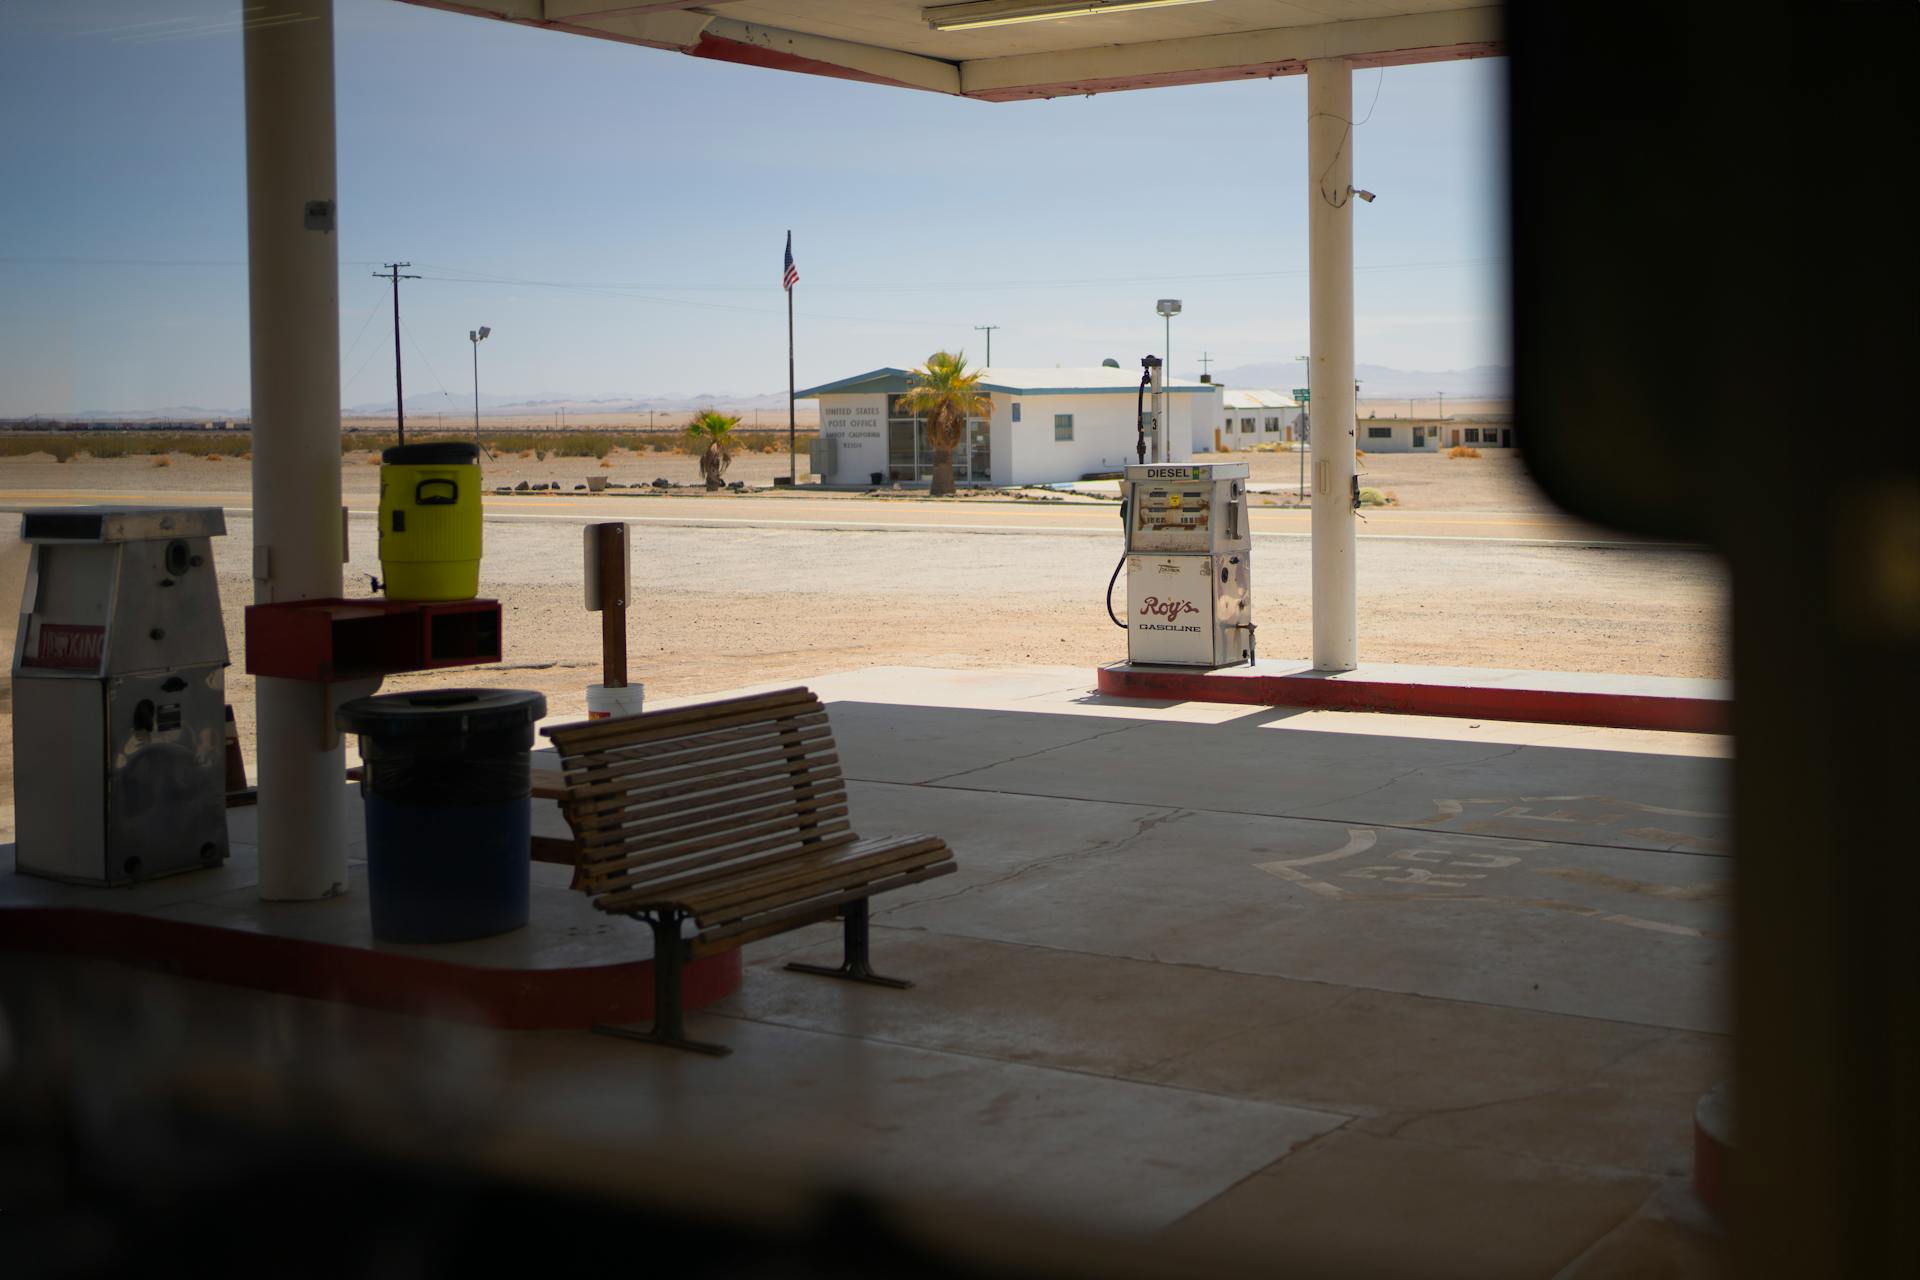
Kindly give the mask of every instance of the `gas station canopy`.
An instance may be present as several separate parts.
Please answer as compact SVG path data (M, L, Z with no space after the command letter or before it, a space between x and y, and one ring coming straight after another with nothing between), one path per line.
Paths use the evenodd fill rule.
M1309 59L1343 58L1356 67L1400 65L1497 55L1503 51L1500 8L1471 0L977 0L651 0L406 0L411 3L731 62L998 101L1302 74Z

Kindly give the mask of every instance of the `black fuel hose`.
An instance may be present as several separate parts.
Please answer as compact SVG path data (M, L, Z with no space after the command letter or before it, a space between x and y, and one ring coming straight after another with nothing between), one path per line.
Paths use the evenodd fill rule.
M1144 394L1150 384L1150 370L1144 370L1137 393L1136 406L1136 418L1137 434L1136 453L1139 464L1144 465L1147 449L1144 433Z
M1127 558L1126 553L1123 552L1110 579L1106 592L1106 608L1110 618L1114 624L1122 629L1127 629L1128 624L1120 619L1114 611L1112 603L1112 594L1115 584Z

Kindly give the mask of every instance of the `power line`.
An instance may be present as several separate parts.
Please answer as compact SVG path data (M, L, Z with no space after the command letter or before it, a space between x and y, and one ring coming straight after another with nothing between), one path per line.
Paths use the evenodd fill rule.
M428 368L431 375L445 397L451 399L451 393L445 386L443 381L438 378L437 371L426 354L424 350L412 336L411 331L403 325L403 329L407 342L412 345L417 355Z
M915 293L1142 285L1188 282L1222 282L1304 278L1309 274L1305 268L1271 270L1040 279L903 282L898 280L820 282L810 287L840 292ZM765 285L680 284L663 282L556 281L530 279L457 267L423 264L423 269L457 274L421 277L446 282L519 285L529 287L593 291L632 298L631 290L707 293L760 293ZM245 267L245 260L127 259L113 258L0 256L0 264L161 267ZM1419 270L1503 266L1506 258L1494 257L1356 265L1355 274ZM668 304L763 313L766 309L656 297L635 299ZM896 321L890 318L821 315L815 312L812 317L883 323L919 323L946 328L944 321ZM370 261L342 260L341 267L375 265Z
M914 293L1057 288L1099 285L1138 285L1168 283L1305 278L1310 273L1306 267L1255 271L1041 279L904 282L823 282L813 287L843 292L881 292ZM445 266L427 265L422 269L460 273L465 283L520 284L533 287L611 292L633 290L654 290L666 292L760 292L765 286L687 285L658 282L601 282L533 280ZM1506 258L1475 258L1387 263L1355 266L1355 274L1504 265ZM726 303L695 304L680 299L650 299L673 305L702 305L725 309ZM454 277L430 277L445 280Z
M370 325L371 319L377 311L377 307L370 307L360 328L357 332L352 342L341 357L341 365L343 366L357 348Z

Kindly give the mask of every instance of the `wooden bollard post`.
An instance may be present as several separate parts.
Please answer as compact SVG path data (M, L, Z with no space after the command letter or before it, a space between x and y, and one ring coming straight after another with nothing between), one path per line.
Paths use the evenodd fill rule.
M627 610L631 588L630 557L630 527L623 522L607 522L584 527L586 607L602 614L603 681L588 690L589 718L638 713L641 689L634 685L629 695L627 663Z

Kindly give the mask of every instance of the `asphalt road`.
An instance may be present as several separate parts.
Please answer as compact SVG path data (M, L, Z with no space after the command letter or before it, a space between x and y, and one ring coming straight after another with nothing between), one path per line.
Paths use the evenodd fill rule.
M488 495L485 510L488 521L554 521L574 523L622 520L637 524L685 527L1075 535L1119 538L1119 522L1114 505L1088 502L966 499L957 501L806 494L758 495L643 492L614 494ZM1389 509L1364 510L1358 532L1359 538L1456 542L1501 542L1553 546L1623 547L1655 545L1552 513L1426 512ZM157 495L76 490L0 489L0 512L50 505L138 504L154 502ZM1252 530L1259 537L1306 538L1311 534L1309 510L1254 508ZM251 496L230 491L168 492L162 496L168 505L219 505L235 517L251 513ZM368 513L378 507L372 494L349 494L345 501L351 510Z

